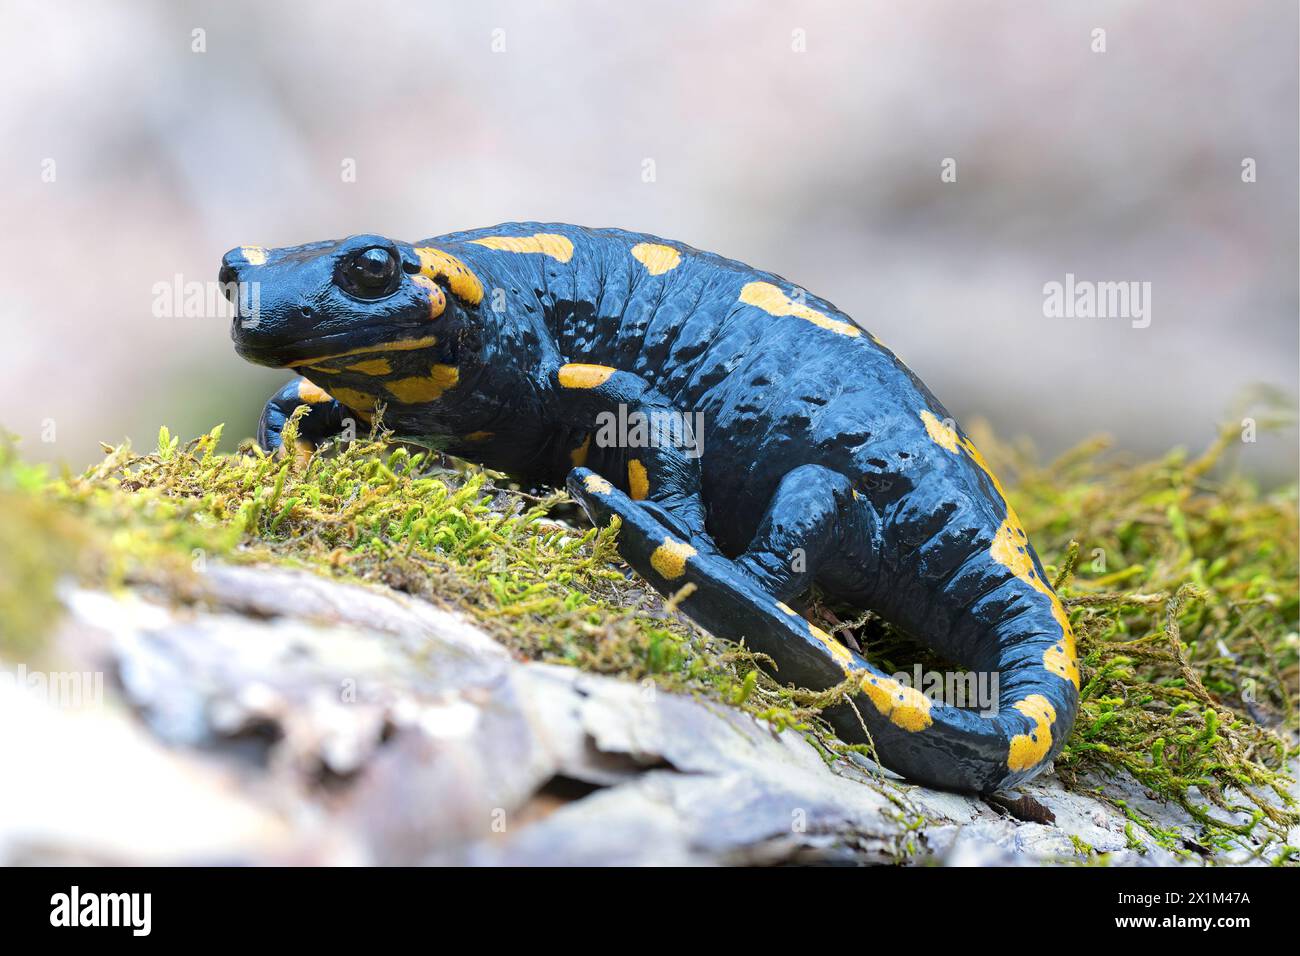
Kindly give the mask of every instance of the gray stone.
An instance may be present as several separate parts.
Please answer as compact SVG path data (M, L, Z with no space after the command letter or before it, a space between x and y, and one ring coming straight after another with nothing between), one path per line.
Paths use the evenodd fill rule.
M54 642L52 667L103 670L113 676L99 705L74 711L15 687L0 684L0 713L23 733L0 736L2 765L40 767L0 789L0 863L68 861L533 865L852 863L935 862L950 865L1080 863L1091 847L1113 865L1160 865L1180 862L1140 828L1088 793L1067 791L1050 774L1021 789L1018 801L993 801L911 786L857 755L830 768L808 741L729 707L563 667L520 661L462 617L392 590L337 581L302 570L217 565L173 595L145 585L114 595L72 588L63 593L68 615ZM1190 825L1185 812L1153 802L1131 779L1099 782L1169 826Z

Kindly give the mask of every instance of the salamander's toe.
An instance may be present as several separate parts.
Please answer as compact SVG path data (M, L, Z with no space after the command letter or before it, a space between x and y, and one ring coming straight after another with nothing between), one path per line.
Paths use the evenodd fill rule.
M608 496L614 489L612 483L587 468L578 467L571 470L565 482L570 495L583 506L593 524L602 527L608 524L614 514Z

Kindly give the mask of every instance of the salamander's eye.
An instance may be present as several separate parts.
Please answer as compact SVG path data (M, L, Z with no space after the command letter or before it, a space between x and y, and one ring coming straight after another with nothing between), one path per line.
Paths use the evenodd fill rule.
M338 280L344 291L357 298L371 300L386 297L396 290L400 273L399 263L392 251L381 247L372 247L356 253L344 261L339 271Z

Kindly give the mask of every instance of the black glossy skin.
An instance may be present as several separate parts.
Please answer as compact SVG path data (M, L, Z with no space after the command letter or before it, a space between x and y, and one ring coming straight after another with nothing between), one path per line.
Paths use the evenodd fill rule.
M773 657L781 681L823 689L860 670L862 693L829 715L844 739L862 742L868 729L883 763L916 781L959 790L990 791L1028 779L1050 763L1071 730L1078 703L1073 637L1040 565L992 474L934 396L893 354L834 307L771 274L679 244L636 233L519 222L407 244L372 235L278 250L234 249L223 262L222 280L259 283L261 312L236 321L233 334L239 354L261 364L293 367L311 382L293 381L270 400L258 434L264 447L276 448L283 419L299 403L312 405L301 434L322 442L351 417L367 418L375 400L385 403L384 423L401 435L537 483L565 483L598 524L621 516L620 551L662 594L697 585L680 607L705 627ZM1000 705L994 717L925 700L813 628L787 606L815 582L829 593L881 615L967 668L1000 673ZM702 457L693 458L680 447L602 447L592 436L598 413L624 410L702 412Z

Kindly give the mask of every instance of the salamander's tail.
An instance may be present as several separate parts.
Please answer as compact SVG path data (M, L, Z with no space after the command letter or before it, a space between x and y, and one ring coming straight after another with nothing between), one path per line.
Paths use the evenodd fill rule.
M684 612L715 635L738 641L776 661L778 681L817 690L835 686L852 674L860 688L848 702L824 712L842 739L855 743L873 742L882 764L914 781L953 790L990 792L1026 781L1050 764L1073 725L1078 703L1077 680L1069 627L1002 640L998 663L998 699L983 710L967 709L932 700L920 689L891 677L766 593L724 556L699 551L650 512L596 474L579 467L569 475L568 489L601 527L617 514L622 520L618 549L627 562L663 594L672 595L689 583L695 590L679 604Z

